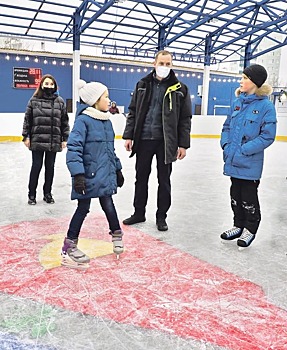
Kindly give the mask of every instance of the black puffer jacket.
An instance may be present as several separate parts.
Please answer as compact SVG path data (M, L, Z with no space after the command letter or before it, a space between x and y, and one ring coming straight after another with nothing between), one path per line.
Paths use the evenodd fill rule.
M186 85L178 81L173 70L171 70L168 80L168 87L164 95L162 111L162 120L165 151L165 164L171 163L177 159L177 151L179 147L187 149L190 147L191 113L191 101L189 91ZM141 136L143 126L150 103L151 99L153 82L155 70L153 71L137 83L129 108L129 113L127 118L126 125L123 135L123 139L130 139L134 141L130 158L136 153Z
M43 99L34 96L29 100L25 115L22 134L23 136L23 141L29 137L30 139L30 150L35 151L45 151L60 152L62 149L62 142L67 141L69 134L69 121L65 103L62 97L56 95L48 96L44 95Z

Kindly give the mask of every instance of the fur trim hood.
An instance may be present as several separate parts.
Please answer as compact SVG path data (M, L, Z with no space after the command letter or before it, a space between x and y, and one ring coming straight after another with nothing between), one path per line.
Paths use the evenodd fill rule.
M268 84L263 84L261 87L256 90L255 95L259 96L268 96L272 94L273 90L273 88ZM241 92L240 93L240 88L241 87L237 88L235 92L235 96L237 97L239 96Z

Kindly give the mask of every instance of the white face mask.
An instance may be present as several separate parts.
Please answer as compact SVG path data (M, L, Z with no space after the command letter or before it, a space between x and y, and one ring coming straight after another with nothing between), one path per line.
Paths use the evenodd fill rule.
M159 77L163 79L167 77L168 76L170 72L170 68L165 66L156 66L155 69L156 71L156 75Z

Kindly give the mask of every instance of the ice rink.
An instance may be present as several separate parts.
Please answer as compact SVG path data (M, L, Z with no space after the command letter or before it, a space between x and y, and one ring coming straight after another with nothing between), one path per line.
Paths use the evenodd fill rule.
M125 250L118 261L114 255L106 221L97 199L93 200L92 209L84 224L79 245L92 258L89 269L85 271L70 269L60 266L60 250L71 217L76 207L76 202L70 200L71 179L65 164L65 152L57 154L53 193L56 204L46 204L42 199L43 169L41 173L36 206L27 205L27 187L32 155L21 143L0 143L0 245L1 249L0 308L0 349L85 350L280 350L287 349L287 239L287 170L286 143L277 141L266 150L263 175L259 189L262 219L258 234L251 247L239 252L235 242L222 243L219 237L222 231L233 226L229 195L230 180L222 174L223 162L219 139L194 139L185 159L174 163L172 177L172 205L167 218L169 231L159 233L155 224L157 182L155 163L150 180L147 222L129 227L123 225ZM129 158L122 140L115 140L116 153L122 161L125 183L114 198L120 221L133 214L134 167L135 158Z

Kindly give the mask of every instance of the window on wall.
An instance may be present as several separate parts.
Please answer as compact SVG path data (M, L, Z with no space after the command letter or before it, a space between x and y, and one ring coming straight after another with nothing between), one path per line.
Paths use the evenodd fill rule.
M67 113L71 113L73 112L72 108L73 110L73 100L71 99L66 99L66 103Z

